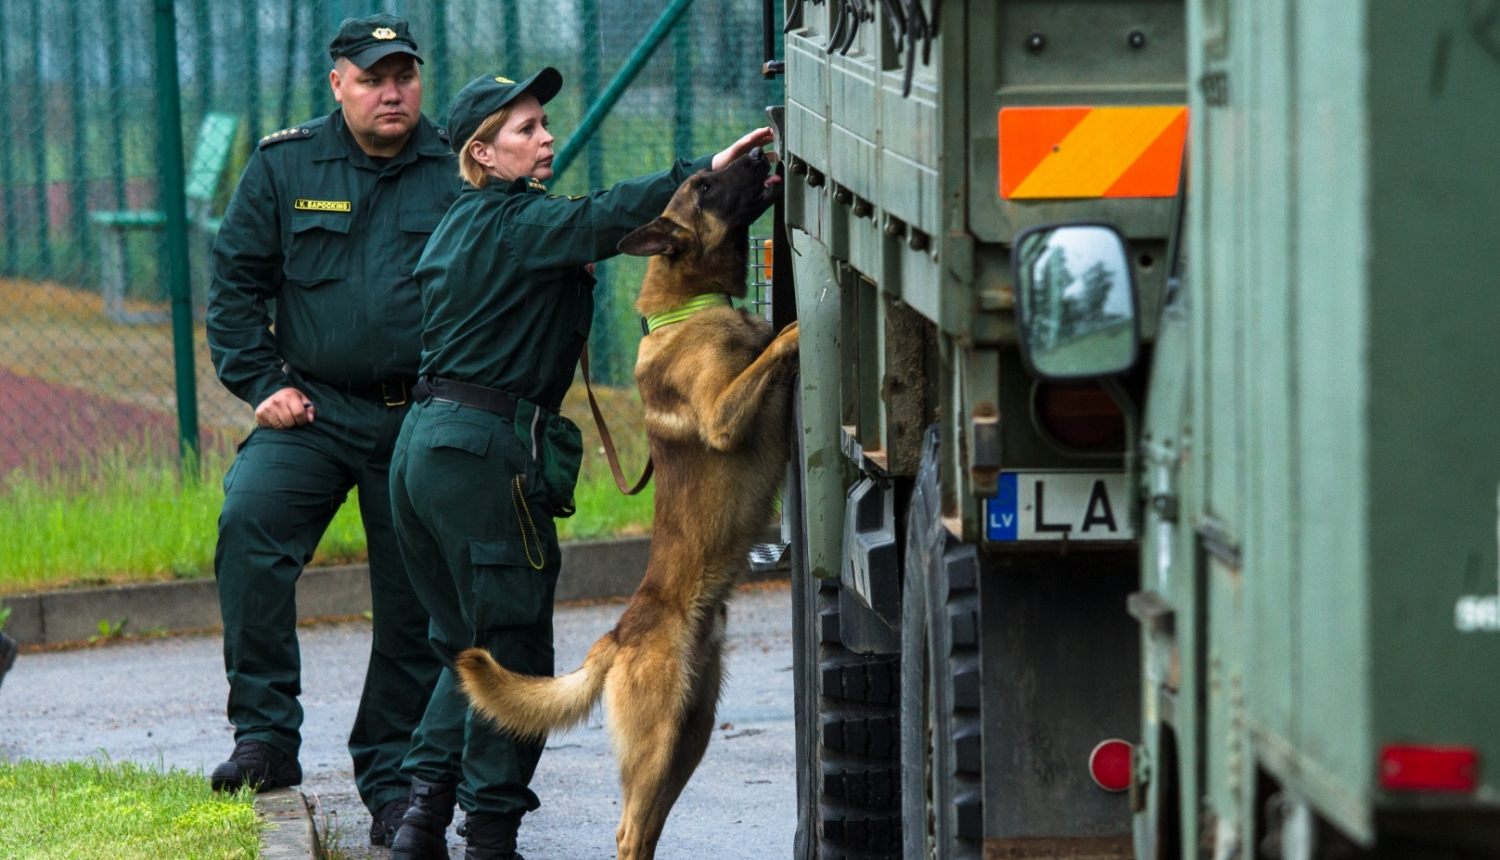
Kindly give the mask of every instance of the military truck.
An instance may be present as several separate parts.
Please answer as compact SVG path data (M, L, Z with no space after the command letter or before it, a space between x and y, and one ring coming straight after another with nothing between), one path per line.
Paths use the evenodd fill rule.
M794 579L798 760L797 859L1492 856L1500 844L1500 778L1480 765L1500 753L1500 559L1488 501L1500 488L1500 405L1483 384L1500 372L1492 228L1500 212L1500 16L1490 4L1322 3L1144 0L789 0L769 17L767 72L784 80L785 103L773 108L787 195L777 214L773 316L801 327L796 444L781 508Z

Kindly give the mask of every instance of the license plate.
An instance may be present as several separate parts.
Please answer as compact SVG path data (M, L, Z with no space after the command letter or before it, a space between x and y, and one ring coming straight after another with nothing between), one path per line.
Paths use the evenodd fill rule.
M1038 541L1122 541L1136 538L1129 522L1125 474L1121 472L1039 472L1004 472L1000 475L997 495L985 501L985 530L990 542Z

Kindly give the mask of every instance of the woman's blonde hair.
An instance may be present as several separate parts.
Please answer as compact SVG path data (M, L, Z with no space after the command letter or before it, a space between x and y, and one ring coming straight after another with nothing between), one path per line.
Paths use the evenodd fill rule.
M512 113L512 105L506 105L487 117L464 144L459 154L459 162L460 174L465 181L476 188L484 188L492 177L486 172L485 167L474 158L471 152L471 147L474 142L489 142L497 135Z

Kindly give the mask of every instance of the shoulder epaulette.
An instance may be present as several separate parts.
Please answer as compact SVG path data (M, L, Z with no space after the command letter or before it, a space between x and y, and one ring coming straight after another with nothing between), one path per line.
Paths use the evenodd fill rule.
M434 126L435 132L439 138L445 141L449 140L449 133L446 127L438 126Z
M310 138L313 134L313 129L307 126L298 126L281 130L261 138L258 144L258 148L263 149L274 144L296 139L298 140Z

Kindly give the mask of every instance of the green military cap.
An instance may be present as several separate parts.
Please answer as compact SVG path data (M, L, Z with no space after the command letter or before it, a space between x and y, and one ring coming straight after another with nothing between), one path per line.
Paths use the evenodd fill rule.
M366 69L382 58L394 53L408 53L421 63L422 59L417 53L417 44L410 35L408 22L402 18L387 14L377 14L363 18L350 18L343 21L337 34L329 46L330 55L336 61L342 56L361 69Z
M458 153L487 117L504 107L523 93L530 92L543 105L555 97L562 87L562 76L555 68L546 67L519 83L502 76L482 76L470 82L455 96L448 118L448 128L451 136L450 144Z

